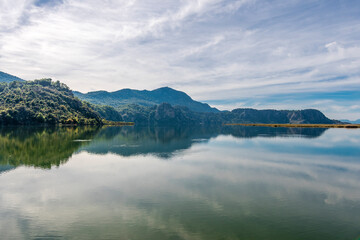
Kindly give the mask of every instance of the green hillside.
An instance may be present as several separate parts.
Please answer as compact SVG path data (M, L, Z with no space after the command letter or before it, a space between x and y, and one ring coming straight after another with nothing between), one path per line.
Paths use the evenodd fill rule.
M78 92L74 92L75 96L76 96L82 100L87 101L94 104L104 105L108 105L120 109L125 107L128 105L135 104L149 107L161 104L162 103L168 103L174 106L183 106L188 108L192 111L199 112L220 112L215 108L211 108L208 104L199 102L192 99L190 96L183 92L168 87L164 87L150 91L146 90L142 90L124 89L114 92L99 91L91 92L85 94Z
M20 82L16 81L8 83L0 83L0 125L21 125L44 124L66 124L89 125L93 125L102 124L101 117L87 104L74 97L72 91L64 84L57 81L55 82L50 79L43 79L34 81Z
M228 123L264 123L301 124L330 124L341 123L338 121L329 119L321 112L315 109L295 110L270 110L242 109L235 109L231 111L227 111L214 113L195 112L183 106L173 106L167 103L163 103L152 107L148 107L137 105L129 105L125 108L119 110L124 120L128 122L135 122L136 125L155 125L159 126L174 125L220 125Z
M99 125L103 124L103 119L116 122L124 121L133 122L138 125L154 125L159 126L182 125L220 125L228 123L269 123L286 124L290 123L303 124L331 124L340 122L328 119L323 113L315 109L301 110L272 110L238 109L220 112L206 104L195 101L185 93L167 87L149 91L143 91L126 89L111 93L103 91L94 92L86 94L71 91L65 84L49 79L25 81L0 82L0 125L23 125L46 124ZM77 96L85 101L78 100Z

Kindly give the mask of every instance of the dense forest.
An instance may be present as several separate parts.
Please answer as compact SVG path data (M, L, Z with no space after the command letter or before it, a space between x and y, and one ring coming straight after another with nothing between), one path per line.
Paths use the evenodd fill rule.
M146 90L142 90L124 89L113 92L101 91L90 92L85 94L75 91L74 95L80 99L89 102L93 104L98 104L111 106L117 108L122 108L127 105L133 105L135 104L140 106L149 107L161 104L162 103L168 103L174 106L181 106L186 107L190 110L196 112L210 112L212 113L221 112L217 109L212 107L205 103L199 102L192 99L189 95L184 92L173 89L169 87L163 87L150 91Z
M227 123L270 123L311 124L329 124L340 123L339 121L328 119L324 114L319 111L314 109L298 110L260 110L244 108L242 109L235 109L231 111L225 111L216 113L206 112L195 112L190 110L186 107L180 106L173 106L163 102L162 104L150 107L147 107L133 104L122 108L118 108L118 110L123 117L124 121L135 122L136 125L156 125L160 126L171 125L221 125Z
M136 125L156 125L160 126L171 125L191 125L195 124L200 125L221 125L225 123L299 123L325 124L340 123L329 119L319 111L314 109L300 110L267 110L245 109L235 109L231 111L221 111L206 104L195 101L186 93L167 87L151 90L153 91L141 90L123 89L115 92L99 91L91 92L84 94L75 91L74 95L93 104L98 104L97 107L108 105L115 108L120 114L122 119L127 122L135 122ZM96 108L94 108L97 112L101 113L103 118L114 121L118 118L107 119L111 116L115 116L117 114L108 114L104 111L100 111Z
M166 126L177 125L221 125L225 123L294 123L325 124L340 123L337 121L331 120L319 111L314 109L302 110L267 110L245 109L235 109L231 111L216 111L207 105L203 105L191 99L187 94L168 88L164 88L152 91L135 91L136 94L151 94L153 101L156 97L166 100L166 96L178 103L186 103L193 107L198 106L204 107L208 110L196 111L192 110L188 107L180 105L175 106L168 103L164 103L147 106L136 104L117 105L116 108L106 105L107 101L98 99L97 104L90 103L79 100L69 88L65 84L49 79L42 79L31 81L15 81L8 83L4 82L0 82L0 125L27 125L42 124L55 125L59 124L80 125L93 125L112 124L108 121L117 122L133 122L137 125ZM170 97L170 93L174 93L175 97ZM129 94L135 94L132 89ZM163 92L164 96L159 97Z
M50 79L42 79L38 80L22 82L20 81L15 81L8 83L0 83L0 124L5 125L18 125L47 124L65 124L88 125L97 125L102 124L102 120L98 113L95 112L88 103L81 101L73 95L72 91L64 84Z
M119 111L115 110L113 107L105 105L101 105L89 104L87 105L101 116L99 117L101 117L106 120L116 122L122 122L123 120L123 119Z

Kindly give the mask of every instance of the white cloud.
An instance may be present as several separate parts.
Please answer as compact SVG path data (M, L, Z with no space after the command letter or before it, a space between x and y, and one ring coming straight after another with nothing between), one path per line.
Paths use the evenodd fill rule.
M219 44L220 42L224 40L224 36L220 35L215 37L211 40L207 42L206 43L199 46L193 47L185 50L183 54L182 55L183 57L187 57L192 55L200 53L214 46Z
M17 27L17 26L21 20L25 10L28 5L26 1L22 0L4 0L0 2L1 15L0 13L0 33L4 31L7 31Z
M114 90L126 87L132 88L151 89L167 85L186 91L197 100L226 100L236 99L240 96L249 98L275 94L323 91L360 90L360 46L358 42L360 35L359 15L354 12L355 6L342 8L335 12L321 2L305 1L275 2L248 0L187 0L171 1L167 0L149 1L94 1L68 0L51 8L34 6L33 1L1 1L0 6L0 70L28 79L50 77L61 80L75 90L86 91L101 89ZM322 6L321 10L313 6Z

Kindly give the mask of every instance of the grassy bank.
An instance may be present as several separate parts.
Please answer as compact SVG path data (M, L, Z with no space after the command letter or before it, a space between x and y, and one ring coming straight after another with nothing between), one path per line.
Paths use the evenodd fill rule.
M278 127L297 128L360 128L360 124L263 124L259 123L249 124L236 123L233 123L229 124L223 124L229 126L235 125L246 126L254 126L273 127Z
M134 122L119 122L111 121L103 120L103 124L105 125L112 126L131 126L135 125Z

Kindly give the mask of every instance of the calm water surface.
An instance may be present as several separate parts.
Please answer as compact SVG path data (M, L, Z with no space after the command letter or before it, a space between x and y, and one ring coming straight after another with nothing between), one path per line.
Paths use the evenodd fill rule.
M224 128L142 128L126 127L84 128L0 128L0 239L211 239L302 239L344 239L357 240L360 236L360 130L334 129L299 129L233 126Z

